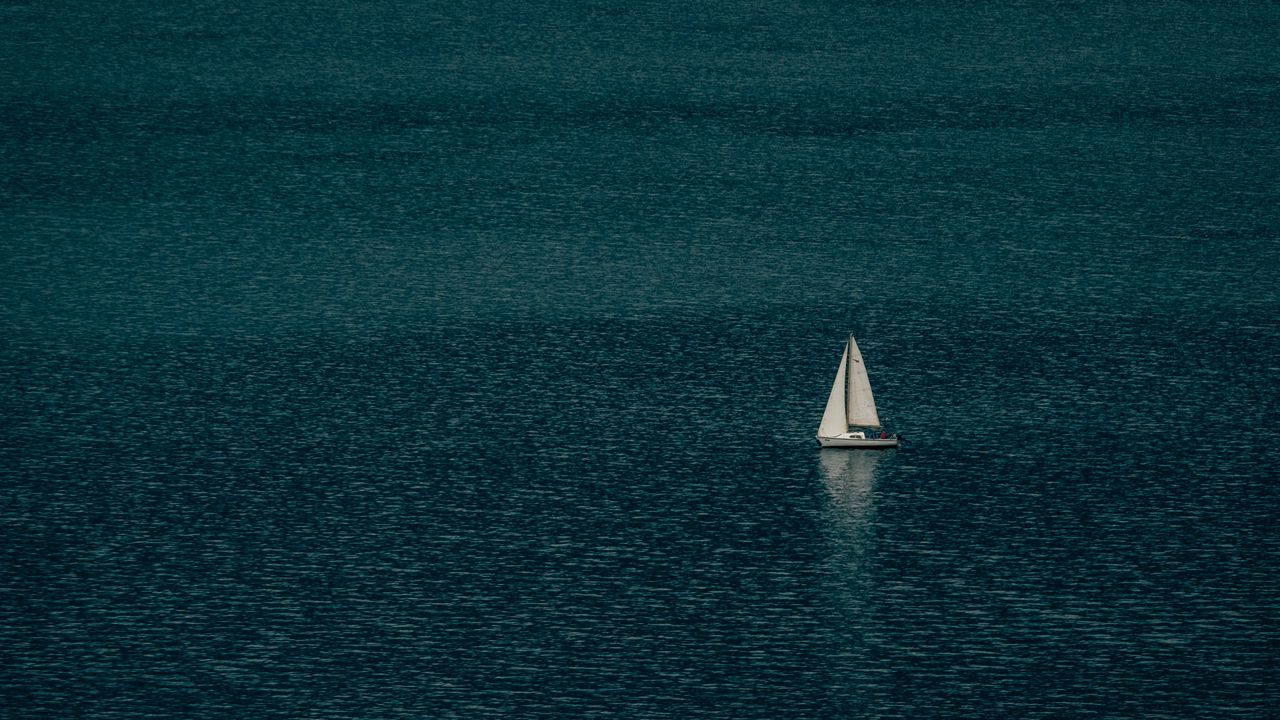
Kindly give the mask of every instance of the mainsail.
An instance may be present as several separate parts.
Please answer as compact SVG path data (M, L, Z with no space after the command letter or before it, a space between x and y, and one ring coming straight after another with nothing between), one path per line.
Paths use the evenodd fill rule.
M855 340L851 334L846 351L848 384L846 408L847 425L880 428L880 422L865 365ZM838 380L842 379L845 373L838 373ZM842 370L846 363L842 360ZM824 414L824 427L826 421Z

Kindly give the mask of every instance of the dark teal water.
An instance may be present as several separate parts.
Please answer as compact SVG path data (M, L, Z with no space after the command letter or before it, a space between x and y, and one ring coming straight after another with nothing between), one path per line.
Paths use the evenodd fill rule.
M1274 3L995 3L977 9L930 3L454 3L139 3L8 3L0 8L0 696L6 718L196 718L1269 718L1280 701L1280 449L1280 283L1280 9ZM846 332L858 334L884 419L910 441L884 453L820 452L812 441Z

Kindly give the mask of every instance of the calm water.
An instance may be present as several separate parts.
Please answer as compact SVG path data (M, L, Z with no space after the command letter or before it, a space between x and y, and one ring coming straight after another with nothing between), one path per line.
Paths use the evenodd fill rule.
M0 695L5 717L194 718L1270 718L1280 702L1280 399L1280 7L1272 3L996 3L977 10L934 3L476 3L163 4L7 3L0 7ZM909 445L886 453L818 451L812 439L847 331L859 335L882 414Z

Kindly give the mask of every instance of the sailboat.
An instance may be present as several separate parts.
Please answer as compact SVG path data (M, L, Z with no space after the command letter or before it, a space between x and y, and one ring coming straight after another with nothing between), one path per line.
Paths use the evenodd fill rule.
M884 432L880 422L865 365L854 337L850 335L844 350L817 434L817 439L822 448L856 448L879 449L898 447L900 438L897 434L890 435Z

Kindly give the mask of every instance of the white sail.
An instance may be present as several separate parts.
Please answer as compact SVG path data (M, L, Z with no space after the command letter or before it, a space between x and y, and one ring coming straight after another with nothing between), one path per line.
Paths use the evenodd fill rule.
M864 361L853 336L850 336L846 351L848 371L848 393L845 405L847 425L867 427L881 427ZM845 373L841 372L838 380L842 379ZM826 425L825 415L822 426ZM829 401L828 412L832 408ZM846 366L842 361L842 370Z
M845 385L846 369L848 362L848 346L846 346L826 406L818 431L818 437L832 437L848 432L848 426L846 419L846 396Z

